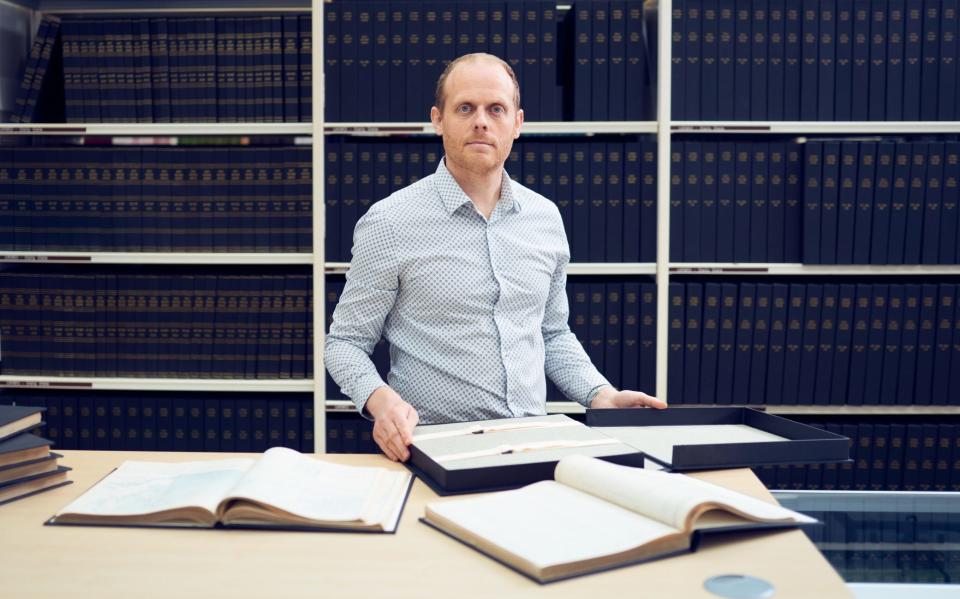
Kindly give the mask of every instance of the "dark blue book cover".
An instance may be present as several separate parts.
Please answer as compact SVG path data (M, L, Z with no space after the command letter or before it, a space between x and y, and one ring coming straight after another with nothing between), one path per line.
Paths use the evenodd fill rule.
M851 121L865 121L869 119L870 91L869 83L870 71L870 0L854 0L853 47L853 62L851 108Z
M819 13L819 26L817 57L819 66L817 76L817 120L824 121L830 121L837 120L835 110L836 91L835 90L837 33L836 4L835 0L820 0Z
M641 168L642 152L641 142L629 141L624 143L622 192L623 196L623 208L622 239L623 251L622 260L629 263L641 261L640 250L645 232L642 226L642 205L641 201L642 187L642 172ZM556 199L560 207L561 197L567 198L563 190ZM569 181L565 183L560 183L559 189L569 185Z
M957 37L960 32L958 28L958 0L943 0L941 8L941 17L939 75L938 88L939 92L938 103L938 120L955 120L958 115L956 105L957 96L956 92L958 45Z
M856 204L856 220L852 250L851 262L855 264L870 264L870 256L872 225L872 218L876 211L875 205L877 161L877 144L873 142L860 142L859 147L860 153L857 177Z
M784 88L785 58L785 21L786 4L785 0L770 0L768 6L768 15L766 19L767 34L766 97L766 119L773 121L784 120L784 100L783 96Z
M821 307L819 340L818 344L816 377L812 404L823 405L829 404L832 385L832 376L838 321L839 295L839 287L834 284L825 284L823 288Z
M889 244L886 251L886 264L903 264L906 235L912 149L914 143L900 142L895 145L893 180L890 204L890 221L888 233Z
M945 147L945 161L943 185L940 243L938 258L939 264L956 264L958 259L957 249L958 237L958 214L960 214L960 142L946 142Z
M340 46L339 50L340 66L340 84L339 91L340 118L345 122L357 122L370 117L359 113L361 101L357 96L359 85L359 36L361 31L360 16L360 3L341 3L339 11L339 32ZM311 34L307 31L303 31L304 24L309 24L309 17L301 17L301 39ZM391 98L391 104L404 96L398 93L396 98ZM402 20L400 24L400 35L402 36ZM363 24L364 28L369 26L370 22ZM397 90L404 88L398 86L393 88ZM304 90L301 84L301 98ZM365 14L369 16L369 12L365 10ZM395 32L391 28L391 36Z
M906 211L906 225L904 239L903 264L920 264L922 250L924 211L924 199L926 188L926 178L928 170L927 152L931 144L924 142L916 142L912 144L912 151Z
M261 394L254 397L256 398L250 400L250 415L249 419L250 439L250 445L253 452L263 452L269 447L268 442L268 429L267 400L261 398Z
M768 237L770 233L767 228L769 217L769 168L768 155L770 144L766 142L754 142L752 146L752 170L750 182L749 249L749 262L769 262L768 249Z
M941 0L924 0L923 7L922 63L921 67L920 108L920 120L938 120L938 94L940 66L940 34L941 16L940 9L942 5Z
M822 307L822 298L823 286L818 284L807 284L803 328L799 378L798 403L802 405L814 405L814 400L820 329L821 323L820 318Z
M903 285L895 284L889 286L889 291L883 353L883 368L880 375L881 383L880 390L898 390L898 378L902 348L902 337L905 323L904 319L905 305L905 290ZM882 392L877 403L886 404L908 403L909 399L892 392Z
M40 23L32 42L30 51L27 57L20 85L18 89L13 111L10 122L32 122L32 118L24 118L27 104L27 100L30 95L38 64L41 58L41 53L47 38L48 32L52 23L51 19L43 18Z
M721 307L721 285L717 283L705 283L703 287L703 312L701 332L698 403L711 405L716 403L717 391L717 370L719 351L720 317Z
M569 241L571 249L571 262L590 262L590 196L591 192L590 175L589 144L585 143L574 144L572 154L573 162L572 171L573 175L571 216L572 220L572 235Z
M750 120L750 115L752 59L752 42L751 38L752 26L751 4L749 0L735 0L735 22L734 55L735 59L733 92L734 96L734 120L743 121Z
M109 397L108 402L109 424L108 432L109 440L109 450L127 450L126 438L125 403L122 394L114 394ZM54 415L49 413L53 410L49 399L47 404L48 412L48 418L54 420ZM47 433L52 440L58 441L48 427Z
M283 400L283 431L282 446L299 451L301 450L300 445L301 440L300 438L302 425L301 418L301 405L303 401L295 397L292 399L287 399Z
M784 85L784 120L791 121L801 121L801 86L803 66L803 12L801 6L797 3L791 3L786 9L785 34L785 62Z
M853 44L853 0L835 0L835 18L836 26L835 49L834 115L833 120L842 121L851 121L852 108Z
M837 241L839 186L840 178L841 142L825 141L823 145L822 160L822 172L820 200L820 242L819 263L828 264L837 264Z
M374 70L374 17L375 3L367 1L354 2L354 18L356 22L356 39L354 43L356 47L356 59L354 67L357 86L354 91L353 100L356 106L353 110L357 121L367 121L374 120L374 107L375 103L373 94L374 82L373 76ZM414 50L414 44L408 39L407 49L408 55ZM419 15L419 10L411 6L408 15L415 14Z
M739 401L733 394L733 375L736 362L738 286L733 283L722 283L721 291L720 326L717 364L716 397L716 404L731 404Z
M905 24L906 20L904 0L889 0L887 10L886 84L886 107L885 120L896 121L904 119L904 104L905 46Z
M734 262L750 262L751 195L752 189L751 169L753 157L751 143L737 143L735 153L734 205L733 250L733 256Z
M685 187L683 183L684 167L684 142L673 141L671 145L670 170L670 195L669 199L670 221L669 256L671 261L678 262L683 261L684 240L683 235L683 211L685 203L684 193Z
M806 284L791 284L789 288L789 296L787 310L787 325L783 381L781 399L781 403L787 405L796 405L798 401L798 393L800 382L801 358L803 353L804 311L806 292Z
M404 64L402 68L405 73L405 115L404 121L411 122L424 122L429 120L429 109L433 102L422 102L423 90L434 85L435 81L428 81L424 79L425 64L424 59L424 31L426 26L424 22L425 12L424 7L416 4L410 4L404 9L406 21L405 25ZM373 110L377 111L377 103L374 99ZM377 83L373 84L375 91Z
M626 2L622 0L612 0L609 5L608 77L609 81L607 120L616 121L622 121L626 119L626 109L627 99L625 94L626 82L626 18ZM542 83L543 89L542 101L545 105L557 96L555 89L556 75L555 71L548 73L544 70ZM544 40L541 50L542 55L549 51L556 52L555 44L548 50L546 42L548 23L542 22L542 29L541 36ZM553 118L543 120L559 120Z
M903 95L903 121L916 121L921 119L921 94L922 88L924 15L923 0L907 0L905 5L904 66Z
M957 318L956 302L960 297L954 296L954 307L955 311L952 336L953 340L951 354L952 352L951 363L955 366L960 362L960 318ZM950 372L949 388L946 397L946 403L950 405L956 405L958 402L957 398L960 397L960 373L956 367L953 367Z
M902 323L900 334L899 356L895 403L913 404L915 399L914 394L914 388L919 350L918 345L921 321L922 286L914 284L904 285Z
M803 175L804 164L803 160L804 156L800 144L788 143L785 150L786 162L786 170L784 200L785 205L784 258L785 262L801 262L803 246L801 227L804 222L804 201L805 183Z
M735 76L736 67L735 54L736 28L735 24L736 8L735 0L718 0L717 4L718 12L717 77L716 118L725 121L733 120L735 116L734 102ZM671 94L677 94L675 87Z
M686 283L686 304L684 329L683 384L682 403L687 404L694 404L701 403L699 386L701 351L701 336L703 309L703 286L699 283Z
M678 0L675 4L671 4L670 18L672 31L670 41L670 119L676 121L689 120L690 116L686 114L686 95L685 91L687 59L686 54L687 43L686 16L686 0ZM584 71L582 55L590 51L582 47L583 31L582 27L585 28L589 38L589 23L584 27L583 24L584 14L590 15L582 3L575 8L577 15L575 50L576 62L575 69L576 93L574 119L580 121L589 120L579 108L583 97L590 89L590 79L589 70ZM586 87L586 91L580 89L582 85ZM582 71L584 76L579 76Z
M682 226L683 243L682 262L696 262L705 258L700 253L701 224L701 147L699 142L683 142L684 160Z
M573 198L573 147L570 143L556 144L556 174L555 197L553 198L557 205L563 221L568 245L572 251L573 235L573 222L572 218ZM639 231L639 225L632 230L625 221L625 230ZM627 189L629 189L629 182L627 182ZM628 242L627 247L631 246Z
M225 452L231 452L236 451L237 440L236 436L237 428L237 414L236 407L238 400L231 398L229 399L221 399L219 412L220 420L218 428L220 433L219 450Z
M605 335L606 331L605 308L605 285L601 283L591 283L589 287L588 306L589 310L587 332L587 352L592 362L601 373L605 371Z
M221 425L220 408L221 400L214 398L208 397L202 400L201 408L202 414L201 418L202 426L201 432L202 440L202 451L211 452L221 451L220 445L221 435Z
M786 163L785 146L781 143L769 143L767 190L767 209L765 261L777 263L784 262L784 241L786 222L785 218L786 204L785 198L786 188ZM799 223L790 223L791 228Z
M606 250L605 234L606 230L606 178L607 167L606 158L606 143L590 142L589 147L589 225L588 258L590 262L604 262Z
M638 2L626 2L627 21L626 26L626 68L624 77L626 82L625 87L625 119L630 120L641 120L648 117L651 111L648 103L641 100L646 97L649 84L649 60L645 30L644 5ZM558 43L558 49L563 53L565 42ZM557 69L565 69L559 59L557 63Z
M853 456L855 461L853 481L853 490L864 491L869 489L874 433L874 424L860 423L857 426L857 432Z
M940 283L938 292L935 341L933 361L933 374L931 386L931 405L948 405L955 402L950 402L949 387L952 349L954 329L954 318L956 295L956 285L951 283Z
M885 100L887 92L886 73L888 65L887 51L888 43L887 35L889 7L886 0L872 0L871 4L869 88L869 105L868 112L869 120L874 121L884 120L886 116Z
M642 283L640 287L640 373L638 389L652 395L656 393L656 318L657 310L656 287L654 283Z
M822 165L823 142L808 142L804 144L803 195L803 227L802 262L806 264L816 264L821 263L820 251L821 245L820 233L821 225L820 215L821 209Z
M592 13L590 4L581 2L574 6L574 61L573 74L574 82L573 115L575 121L588 121L592 119L592 110L591 103L594 84L592 80L593 66ZM677 80L682 80L683 54L682 34L683 12L682 3L673 7L673 47L672 61L673 103L672 118L677 119L680 112L679 106L683 99L682 88ZM519 28L523 25L519 18L519 11L512 7L508 8L508 43L507 48L508 62L514 67L514 51L517 56L518 62L522 62L521 46L518 45L522 34ZM519 42L514 44L514 34Z
M894 178L895 144L891 142L879 142L877 146L876 174L874 189L870 239L869 264L886 264L892 206L891 206Z
M358 148L356 143L341 143L339 149L339 185L337 190L339 218L338 245L332 248L334 252L327 258L333 261L349 261L352 247L352 234L359 218L359 173ZM328 223L328 228L336 223Z
M624 367L622 363L623 345L622 333L623 319L623 285L619 283L609 283L605 284L606 292L604 350L604 374L613 386L619 388L628 388L623 384L622 375Z
M315 437L314 430L315 422L313 399L308 397L306 400L297 400L300 405L300 420L301 424L300 435L300 451L304 453L311 453L315 451Z
M561 50L560 27L556 5L552 3L541 1L538 5L540 13L540 71L541 93L541 121L559 121L563 119L563 110L562 101L564 92L562 68L560 61L561 54L565 49ZM624 4L619 4L616 9L612 9L611 15L618 12L623 13L623 26L616 31L623 38L622 65L616 65L617 76L626 81L626 13ZM625 83L617 82L618 88L616 92L618 105L622 104L625 112L628 101L624 89ZM491 23L491 40L493 40L493 32Z
M640 262L655 262L657 253L657 158L657 142L648 140L641 142L641 179L640 202L641 207L640 226Z
M267 447L276 447L283 446L284 416L283 403L283 399L271 399L266 402L267 410Z
M471 2L461 2L456 4L453 10L455 18L455 25L456 29L454 34L455 46L455 55L460 56L474 52L473 27L473 7ZM526 20L526 6L519 5L518 8L521 8L524 22ZM527 87L521 87L521 93L525 92ZM526 31L524 31L524 38L525 38Z
M700 217L699 236L699 261L717 261L717 223L718 209L717 204L718 182L718 145L714 143L702 143L701 151Z
M640 323L641 319L641 288L639 283L628 283L623 284L621 329L618 336L620 338L621 354L618 358L621 365L620 382L621 388L636 390L640 389L641 379L641 339L640 335L641 327ZM609 381L609 366L607 375Z
M591 56L592 60L591 75L592 94L591 103L591 120L609 120L610 62L610 3L605 0L594 0L589 3L591 11ZM688 17L690 10L688 6Z
M847 386L850 369L850 360L852 349L852 341L854 322L854 309L856 297L856 287L851 284L841 284L838 289L837 311L833 350L833 360L829 393L829 403L835 405L843 405L847 400Z
M764 404L769 405L779 405L782 400L782 391L786 346L788 286L781 283L773 283L771 287L771 312L769 329L768 354Z
M769 19L768 0L753 0L751 10L752 29L751 42L751 72L750 79L751 83L750 116L751 120L769 120L768 112L768 96L769 92L768 75L768 25Z
M625 233L629 234L624 227L625 206L623 201L624 195L624 170L623 155L624 143L607 143L606 148L606 164L605 173L606 183L604 195L605 199L605 258L607 262L624 262L624 251ZM541 155L541 171L545 164L542 153Z
M388 23L389 39L389 89L395 92L390 98L387 119L393 122L405 122L408 116L407 103L407 56L406 14L408 9L404 2L390 1L389 6ZM452 45L453 23L444 23L442 26L443 36L438 48L442 56L447 52L446 48ZM342 43L340 50L341 56L341 85L345 87L348 83L348 66L345 53L350 47ZM351 3L343 3L341 11L340 35L343 40L347 33L348 25L346 18ZM351 111L346 105L344 98L350 96L341 96L341 113L344 121L350 121ZM344 94L353 94L356 88L344 89ZM449 37L446 47L442 42Z
M863 400L863 404L880 404L882 390L880 377L875 374L882 372L885 347L884 345L887 322L887 311L889 299L889 284L874 284L869 326Z
M702 93L701 92L702 22L703 0L684 0L683 5L685 11L684 22L684 56L685 60L683 90L683 110L684 120L701 120L700 106Z
M754 405L763 405L767 404L766 387L767 369L770 352L769 347L772 319L772 288L770 284L762 283L756 286L755 314L748 399L747 403Z
M668 328L668 381L668 401L683 402L684 394L684 319L685 297L685 283L669 283Z
M717 233L716 242L716 254L714 259L720 262L734 262L734 256L735 192L736 165L735 160L736 148L735 144L720 142L718 146L718 163L717 206L716 229Z
M818 117L818 82L820 67L818 55L819 47L819 32L820 20L818 0L802 0L802 47L801 51L802 63L800 71L800 120L809 121L815 121Z
M699 120L718 120L718 47L719 42L718 35L719 18L718 3L708 2L702 4L701 11L700 74L700 85Z
M422 85L419 96L419 103L424 111L428 111L434 105L434 91L432 87L439 77L442 71L440 48L442 32L440 2L431 1L422 3L422 58L423 64L422 77L423 81L432 83ZM497 50L491 53L506 61L506 17L502 3L497 3L498 27L497 31L498 37ZM392 41L390 37L390 32L392 13L389 4L386 9L387 15L386 35L387 39L387 47L385 51L387 58L386 71L388 75L382 88L389 89L390 81ZM392 108L381 107L380 115L390 116Z
M924 207L924 216L920 262L924 264L937 264L940 244L941 224L944 214L942 207L942 199L943 195L945 159L943 143L933 142L927 144L927 169L925 178Z
M736 332L735 360L733 374L732 399L734 404L744 404L749 402L751 361L753 350L753 339L755 322L756 300L756 285L752 283L740 283L737 314Z

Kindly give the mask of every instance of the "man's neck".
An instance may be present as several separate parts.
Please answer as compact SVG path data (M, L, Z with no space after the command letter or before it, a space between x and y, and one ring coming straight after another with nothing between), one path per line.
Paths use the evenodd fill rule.
M479 213L489 220L496 205L500 198L503 173L502 167L487 173L479 173L468 171L457 166L450 161L446 161L446 167L448 171L471 201Z

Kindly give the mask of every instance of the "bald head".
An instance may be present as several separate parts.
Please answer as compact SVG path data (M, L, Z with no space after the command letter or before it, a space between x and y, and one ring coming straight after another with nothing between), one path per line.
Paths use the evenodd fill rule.
M520 106L520 97L519 84L515 74L509 64L497 57L493 55L485 53L474 53L470 54L466 54L457 58L450 63L438 79L435 94L435 105L442 114L446 98L446 81L454 70L463 64L481 61L501 65L508 75L513 85L513 101L515 110L519 110Z

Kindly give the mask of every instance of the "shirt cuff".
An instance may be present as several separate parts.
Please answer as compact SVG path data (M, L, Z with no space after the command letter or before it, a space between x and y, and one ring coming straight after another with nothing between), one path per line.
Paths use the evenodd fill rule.
M355 404L361 416L368 420L372 420L365 411L365 405L371 394L379 388L387 385L378 374L371 374L363 377L358 381L355 387L356 391L351 397Z

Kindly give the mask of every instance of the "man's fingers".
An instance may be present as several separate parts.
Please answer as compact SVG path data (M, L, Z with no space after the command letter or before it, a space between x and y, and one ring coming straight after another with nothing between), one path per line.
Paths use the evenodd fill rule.
M648 407L653 408L659 409L663 409L667 408L667 403L647 394L641 393L643 403Z
M409 455L404 438L404 432L405 424L398 414L392 413L384 422L388 442L398 459L402 461L406 460Z
M386 456L393 461L397 461L398 457L389 442L389 437L384 431L384 426L377 424L379 425L375 425L373 436L374 440Z

